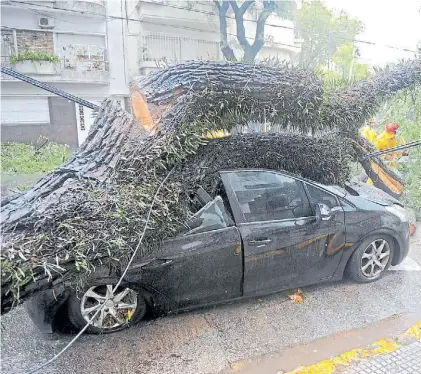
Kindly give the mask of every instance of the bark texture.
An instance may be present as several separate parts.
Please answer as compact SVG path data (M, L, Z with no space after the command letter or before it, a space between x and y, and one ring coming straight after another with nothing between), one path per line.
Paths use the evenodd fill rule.
M148 77L136 79L132 82L132 96L142 97L148 108L153 120L154 126L165 132L178 130L182 125L189 125L199 123L210 128L231 128L236 125L250 121L271 122L280 124L286 128L297 128L307 132L308 128L314 126L322 101L323 94L322 83L313 72L286 65L276 68L228 62L193 61L176 65L149 75ZM135 116L142 124L142 117Z

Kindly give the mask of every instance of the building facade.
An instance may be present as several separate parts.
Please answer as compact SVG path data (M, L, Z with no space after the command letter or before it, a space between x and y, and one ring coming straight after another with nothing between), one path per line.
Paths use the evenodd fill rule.
M1 2L1 66L9 66L19 72L92 102L97 103L108 97L124 104L128 99L128 77L125 56L125 37L120 3L116 1L87 0L79 1L52 0L36 1L10 1ZM83 142L93 121L91 110L26 83L2 74L1 79L1 131L2 141L34 142L41 136L45 136L54 141L69 144L73 149Z
M132 77L147 74L159 68L173 63L197 59L224 60L219 44L220 38L218 13L212 1L111 0L5 0L1 2L1 64L94 103L99 103L107 97L119 101L129 109L129 85ZM73 149L84 141L93 122L93 118L89 109L3 74L1 78L1 131L2 141L34 142L42 135L54 141L69 144ZM273 15L269 17L265 29L265 44L256 58L276 57L280 60L295 61L301 48L294 35L294 23ZM241 47L236 40L236 27L233 13L227 13L228 39L237 56L241 57ZM249 11L245 17L246 37L253 41L258 11ZM35 61L41 57L48 61Z
M220 49L220 34L218 12L212 1L199 1L177 0L170 1L156 0L125 0L125 10L129 16L127 23L127 41L129 57L129 72L133 76L146 74L160 67L171 63L197 59L220 60L225 59ZM260 60L270 57L293 62L297 59L300 51L300 41L296 39L294 31L294 23L271 14L266 23L265 30L265 44L256 58ZM229 42L238 58L242 57L241 47L236 38L236 26L233 12L231 8L227 15L227 34ZM246 11L244 24L247 38L252 44L255 35L258 10ZM290 2L296 4L295 0Z

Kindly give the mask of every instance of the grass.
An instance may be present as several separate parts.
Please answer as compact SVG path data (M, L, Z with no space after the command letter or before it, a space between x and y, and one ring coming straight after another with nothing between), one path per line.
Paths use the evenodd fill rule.
M49 172L61 165L70 157L71 151L67 145L63 145L52 142L47 143L39 149L33 144L28 144L11 142L9 143L2 143L1 148L1 165L0 170L2 174L28 174L40 172Z

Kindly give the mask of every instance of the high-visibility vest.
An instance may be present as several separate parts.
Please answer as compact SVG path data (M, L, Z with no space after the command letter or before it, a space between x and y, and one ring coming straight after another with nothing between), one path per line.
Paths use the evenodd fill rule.
M372 144L374 145L377 137L377 134L375 130L368 126L364 126L360 131L361 136L365 138L367 140Z

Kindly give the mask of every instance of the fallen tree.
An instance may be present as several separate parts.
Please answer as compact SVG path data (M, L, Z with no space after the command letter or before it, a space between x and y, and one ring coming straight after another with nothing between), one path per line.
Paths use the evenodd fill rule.
M154 208L142 254L158 250L160 241L174 234L192 213L191 196L199 185L212 193L216 192L215 171L229 167L257 167L287 170L323 183L342 184L349 178L349 161L363 155L366 147L356 135L362 121L375 111L381 101L403 88L419 83L421 79L421 61L416 60L379 73L369 80L347 89L335 89L325 93L319 79L310 71L284 66L278 69L241 64L208 62L192 62L174 66L133 82L132 95L134 117L109 101L103 104L87 140L68 162L42 179L30 190L2 201L1 211L3 236L1 256L2 276L2 312L52 284L64 283L77 288L89 272L99 265L123 267L137 242L140 229L145 223L145 216L157 187L171 169L172 174L161 191ZM268 121L291 131L320 133L315 137L288 133L256 136L240 135L206 142L201 136L206 130L221 128L229 129L249 121ZM327 135L328 129L336 132ZM366 162L369 171L372 165Z

